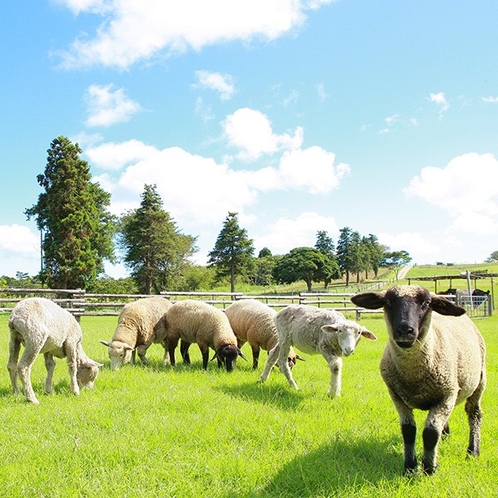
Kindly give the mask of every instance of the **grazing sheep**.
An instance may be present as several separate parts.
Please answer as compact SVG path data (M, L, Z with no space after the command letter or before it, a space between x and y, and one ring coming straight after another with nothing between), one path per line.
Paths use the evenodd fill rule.
M253 369L257 369L260 350L270 351L278 342L278 333L274 319L277 313L274 309L263 303L254 299L243 299L233 303L224 311L237 338L238 346L240 349L247 341L250 345L252 350L253 360ZM287 360L290 368L294 367L297 359L303 359L297 355L291 346Z
M214 350L215 354L212 360L217 358L219 368L224 364L227 371L232 371L238 355L246 359L237 345L237 339L231 328L228 318L223 311L201 301L189 300L181 300L173 304L166 314L166 323L168 334L181 338L181 343L182 356L185 362L189 363L188 349L191 343L197 343L202 354L203 368L207 369L209 357L209 347Z
M80 388L87 386L92 388L101 364L92 360L84 353L82 345L82 332L80 326L74 317L67 311L49 299L39 298L26 298L18 303L12 311L9 320L10 338L8 368L14 393L20 393L17 379L18 374L24 387L27 401L39 404L31 383L31 372L33 364L38 354L43 353L47 372L47 376L44 385L45 392L51 395L53 391L52 382L55 363L53 356L60 358L67 357L70 376L70 389L77 396L80 392ZM25 347L22 357L18 360L22 343Z
M340 395L341 390L342 356L348 356L352 354L362 335L371 340L376 340L376 336L364 327L352 321L348 320L339 312L329 309L321 309L306 305L290 305L277 313L275 320L279 337L278 343L270 352L265 366L259 380L261 383L267 379L273 366L277 362L281 370L293 388L298 389L287 362L287 358L290 347L293 346L300 351L310 354L322 354L329 366L331 373L329 396L334 397Z
M135 351L137 351L142 363L148 365L149 361L146 357L146 352L152 343L161 343L165 350L164 363L166 363L168 351L172 367L175 365L174 351L178 343L178 339L167 337L164 319L165 312L172 306L170 301L163 297L150 297L131 302L125 305L118 318L118 323L111 341L99 341L108 347L108 353L110 358L112 371L129 362L135 363Z
M422 436L424 448L422 460L422 470L431 475L437 468L437 447L441 435L449 432L448 419L456 405L466 400L465 407L470 428L470 434L467 454L478 456L480 451L481 401L486 382L485 359L485 343L476 326L467 316L462 316L466 310L420 286L396 286L384 292L358 294L351 298L355 305L371 309L384 308L384 315L389 339L380 364L381 373L393 402L399 414L402 435L404 442L404 472L414 472L418 466L415 449L416 427L413 409L428 411Z

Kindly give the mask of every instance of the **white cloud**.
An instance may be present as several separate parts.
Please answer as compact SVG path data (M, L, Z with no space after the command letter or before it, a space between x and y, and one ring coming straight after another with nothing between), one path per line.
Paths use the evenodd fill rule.
M280 162L279 171L279 181L282 188L306 189L313 194L321 194L329 192L337 188L344 176L350 172L349 165L341 163L334 167L335 155L317 146L313 146L304 150L300 149L284 152Z
M437 105L439 109L439 116L442 117L445 112L450 108L449 103L448 103L444 93L440 92L436 94L430 92L429 100Z
M423 168L419 175L413 178L404 192L407 196L418 197L432 205L445 210L453 219L453 224L448 231L457 233L498 234L498 161L493 154L484 154L470 153L453 158L444 168L428 167Z
M28 227L15 224L11 225L0 225L0 253L9 252L16 253L20 253L26 256L34 256L39 255L40 247L40 235L32 232Z
M327 231L330 235L338 233L337 225L334 218L320 215L314 212L304 212L295 218L280 218L273 224L269 226L266 234L255 238L255 245L257 245L259 250L265 247L269 247L273 254L285 254L295 247L313 247L316 242L316 231L323 230Z
M140 105L127 97L124 90L120 88L116 89L112 84L102 86L94 84L90 86L87 90L85 98L88 108L88 117L85 124L89 127L95 127L100 126L107 127L117 123L128 122L132 116L141 111Z
M235 92L235 88L232 81L232 77L230 75L222 74L215 72L211 72L203 70L198 70L195 74L198 81L198 86L214 90L220 93L221 100L230 100Z
M247 108L242 108L227 117L223 124L224 130L224 135L228 141L228 144L241 150L239 157L248 160L254 160L259 158L263 154L271 154L280 150L297 149L302 145L303 137L303 130L300 126L295 131L293 136L286 134L278 135L273 132L270 121L267 116L259 111Z
M498 103L498 97L494 97L488 96L490 97L482 97L482 99L484 102L491 103Z
M97 64L122 68L126 68L140 60L146 60L164 53L177 53L189 50L200 50L206 46L235 40L249 41L257 37L267 40L273 40L302 25L306 17L304 12L308 9L315 9L332 2L332 0L309 1L289 0L240 0L236 2L229 0L184 0L180 2L165 2L161 0L116 0L109 2L94 0L58 0L60 4L65 5L76 14L85 13L98 14L104 17L103 22L97 27L94 37L82 36L73 42L69 49L60 54L65 68L78 68Z
M110 142L98 145L93 145L84 151L89 158L92 164L103 169L112 170L117 170L122 168L127 164L144 160L157 154L157 148L147 145L137 140L133 139L128 141L117 143Z
M412 263L417 263L422 264L435 261L440 253L441 252L441 248L438 242L433 242L416 232L399 232L397 233L379 233L377 236L380 244L384 245L390 248L391 251L407 250L412 258Z

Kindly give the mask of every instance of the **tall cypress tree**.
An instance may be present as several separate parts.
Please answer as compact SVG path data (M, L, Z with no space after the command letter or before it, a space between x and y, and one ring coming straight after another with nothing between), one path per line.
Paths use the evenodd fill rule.
M163 210L163 204L156 185L145 185L141 203L139 208L129 212L122 217L120 232L120 244L125 254L124 259L125 265L131 269L132 276L141 292L146 294L157 293L169 287L171 289L175 284L188 262L188 257L194 253L196 238L188 235L182 234L168 213Z
M240 228L236 212L230 212L224 222L223 227L216 241L214 249L208 255L208 266L215 266L216 274L217 279L230 276L231 292L235 292L235 281L237 275L244 275L250 268L252 264L254 251L253 240L248 238L246 229Z
M115 220L107 208L110 203L110 194L106 192L96 183L92 183L89 164L78 156L82 151L78 144L74 144L66 137L60 136L52 141L48 154L45 172L37 176L38 183L45 190L40 195L36 204L24 211L28 218L35 217L38 228L42 233L43 266L40 277L43 283L55 288L85 288L87 284L94 281L103 270L104 259L113 260L113 244L112 239L115 232Z

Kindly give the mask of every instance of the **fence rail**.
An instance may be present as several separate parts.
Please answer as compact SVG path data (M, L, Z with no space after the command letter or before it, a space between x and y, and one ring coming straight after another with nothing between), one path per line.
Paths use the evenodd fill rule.
M99 294L87 293L81 289L36 289L0 288L0 312L10 312L19 301L27 297L45 297L51 299L69 311L77 317L84 316L118 316L125 305L130 302L139 299L153 297L145 294ZM343 312L354 314L356 320L360 321L362 314L381 314L382 310L369 310L355 306L350 299L353 293L302 293L291 295L249 295L239 292L181 292L165 291L158 295L173 301L184 299L198 299L215 306L224 309L237 300L246 299L256 299L274 308L282 308L291 304L304 304L332 309ZM455 301L466 309L468 315L472 317L492 316L492 302L490 296L474 296L470 298L447 295L447 298Z

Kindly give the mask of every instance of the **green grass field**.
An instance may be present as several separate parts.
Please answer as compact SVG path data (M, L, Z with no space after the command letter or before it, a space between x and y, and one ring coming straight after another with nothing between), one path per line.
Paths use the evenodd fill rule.
M379 337L377 342L361 341L354 356L344 360L343 395L333 400L327 398L329 370L321 356L308 356L294 368L294 375L301 391L292 391L279 371L275 371L264 385L256 382L263 365L255 372L251 370L251 354L247 344L243 349L250 362L239 361L233 374L218 370L213 361L206 372L202 370L200 353L194 344L191 349L192 366L161 366L162 348L154 344L149 351L151 366L127 365L118 371L110 371L106 348L97 341L112 337L117 319L113 317L83 317L84 347L89 357L105 363L93 390L83 390L79 398L70 394L66 360L58 360L54 380L55 394L49 397L41 392L45 373L42 357L37 359L32 378L41 405L35 406L12 394L7 370L8 342L7 315L0 315L0 337L3 365L0 375L0 442L2 461L0 476L0 495L12 497L85 497L108 496L131 497L412 497L495 497L498 493L498 372L498 316L492 317L476 321L488 345L488 386L484 400L481 457L477 460L465 460L468 431L463 405L457 406L450 420L452 434L440 444L439 468L434 476L404 477L401 437L396 413L379 374L378 365L386 340L383 318L377 317L362 318L362 322ZM425 414L419 411L416 418L422 425ZM417 445L422 446L419 430Z

